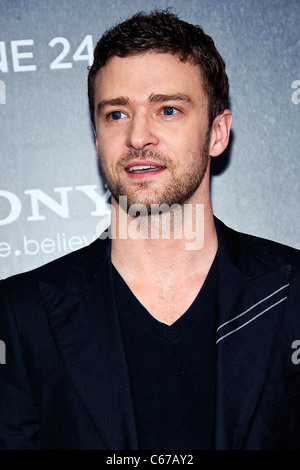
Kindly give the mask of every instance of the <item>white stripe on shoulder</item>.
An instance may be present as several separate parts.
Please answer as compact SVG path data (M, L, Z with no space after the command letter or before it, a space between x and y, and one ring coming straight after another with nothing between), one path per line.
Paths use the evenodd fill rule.
M241 325L240 326L224 335L217 340L216 343L217 344L223 339L239 330L259 317L274 307L282 302L287 299L287 296L286 296L282 298L277 302L267 308L255 316L251 319Z
M228 324L244 315L263 302L267 300L285 288L289 286L289 282L288 284L286 284L269 295L253 305L249 308L240 314L233 318L225 322L218 327L216 331L218 332L221 328Z

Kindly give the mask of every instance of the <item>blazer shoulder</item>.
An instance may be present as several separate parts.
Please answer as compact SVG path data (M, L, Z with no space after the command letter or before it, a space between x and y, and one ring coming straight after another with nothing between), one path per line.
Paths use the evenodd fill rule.
M247 241L251 243L258 256L262 259L273 261L277 264L289 264L300 267L300 250L290 246L271 240L256 236L241 233L241 237L244 237Z
M11 276L1 281L0 285L6 285L10 290L18 288L22 291L26 288L30 290L34 289L40 282L44 282L68 289L68 285L73 287L75 283L79 287L84 285L84 280L91 280L99 271L104 263L110 255L110 245L109 240L102 240L98 238L94 242L87 246L67 254L48 263L29 271Z
M247 271L248 267L253 264L254 259L267 269L270 269L285 265L290 265L294 268L300 269L300 250L278 242L250 234L245 233L232 229L216 218L215 219L216 227L219 240L223 250L228 254L233 261L235 265Z

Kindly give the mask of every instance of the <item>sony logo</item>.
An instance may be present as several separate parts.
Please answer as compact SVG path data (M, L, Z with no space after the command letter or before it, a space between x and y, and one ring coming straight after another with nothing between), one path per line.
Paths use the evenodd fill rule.
M100 195L97 189L97 185L83 185L73 188L69 186L65 187L55 187L53 191L59 195L55 198L54 198L40 189L33 189L25 190L24 194L30 198L31 213L27 217L27 221L39 221L47 219L42 210L45 206L54 213L63 218L69 218L69 196L74 190L82 193L89 198L89 200L93 202L93 209L90 214L92 216L102 216L107 214L108 209L106 203L110 196L110 192L108 191L104 194ZM7 225L17 220L22 212L22 202L18 196L12 192L4 190L0 190L0 208L1 206L1 198L6 200L9 205L9 212L4 218L0 219L0 226Z

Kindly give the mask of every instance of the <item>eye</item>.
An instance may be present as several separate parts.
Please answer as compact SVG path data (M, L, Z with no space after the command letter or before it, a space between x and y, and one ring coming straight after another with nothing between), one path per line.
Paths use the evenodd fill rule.
M162 108L162 114L166 116L171 116L179 112L179 110L177 108L169 106Z
M109 118L113 120L119 120L125 117L125 114L120 111L114 111L110 113L109 112L108 118Z

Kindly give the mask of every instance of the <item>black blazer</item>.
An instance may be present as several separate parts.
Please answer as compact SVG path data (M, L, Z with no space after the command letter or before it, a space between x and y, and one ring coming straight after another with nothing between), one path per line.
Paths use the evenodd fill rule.
M6 364L0 364L0 449L139 449L139 445L124 353L113 291L109 240L97 240L90 246L74 252L31 272L15 276L0 282L0 339L6 343ZM265 240L235 232L216 220L219 244L218 315L218 328L216 334L216 380L215 449L300 449L300 365L291 357L295 351L292 347L293 342L300 339L300 274L299 251Z

